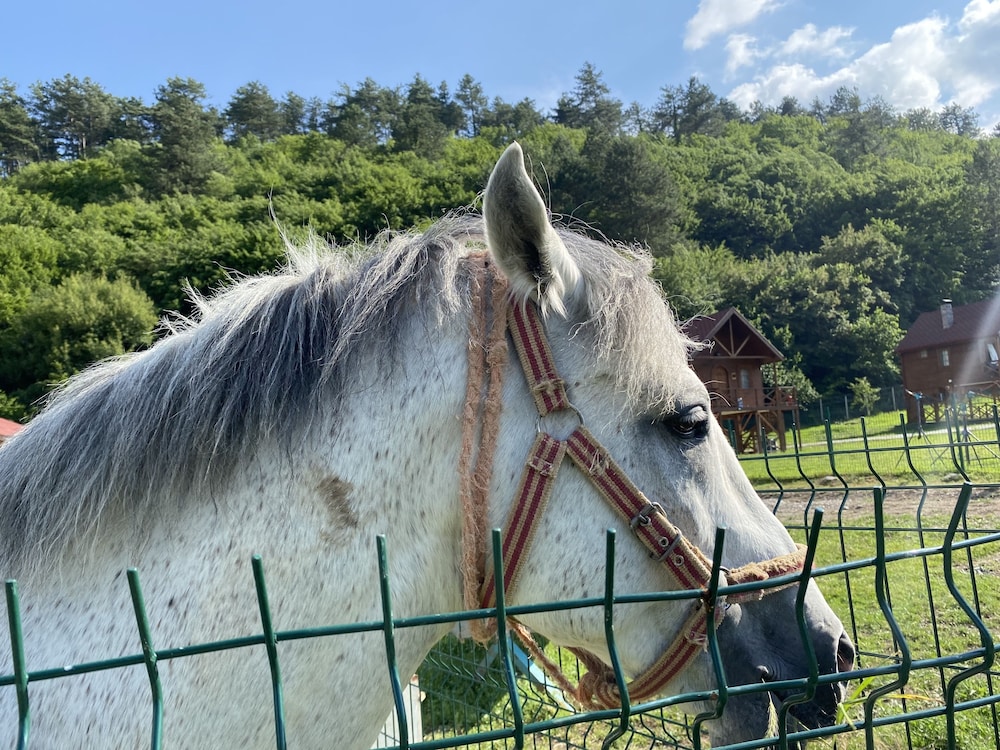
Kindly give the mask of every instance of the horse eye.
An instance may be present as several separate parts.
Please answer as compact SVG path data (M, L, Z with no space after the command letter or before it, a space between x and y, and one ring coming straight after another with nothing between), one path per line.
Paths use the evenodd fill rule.
M709 417L707 411L702 407L698 406L673 415L667 419L666 423L673 434L683 440L698 440L704 438L707 434L709 423Z

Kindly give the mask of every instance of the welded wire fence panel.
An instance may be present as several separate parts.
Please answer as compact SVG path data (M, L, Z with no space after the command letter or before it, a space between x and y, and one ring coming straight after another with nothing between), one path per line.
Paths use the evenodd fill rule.
M966 480L978 484L1000 484L1000 417L996 406L991 404L973 420L960 402L935 423L907 423L904 413L890 412L838 423L827 421L819 427L805 428L790 424L786 451L775 450L773 441L761 440L764 453L741 456L744 468L759 491L768 491L805 487L868 488L878 485L899 487L941 484L952 487Z
M994 409L992 427L974 442L962 434L960 420L939 441L923 445L903 428L899 445L885 451L860 424L861 448L839 442L834 425L826 428L820 447L793 444L787 453L744 457L743 464L763 496L797 539L808 542L815 561L811 573L859 648L843 715L836 726L778 736L770 745L820 736L836 748L996 748L1000 743L996 702L1000 701L1000 673L995 657L1000 609L1000 482L990 479L985 448L1000 449ZM16 727L16 736L0 738L0 744L30 748L32 684L84 672L144 665L149 675L150 747L184 745L184 738L164 738L158 697L171 686L160 682L159 663L221 649L264 649L268 655L278 747L283 747L284 709L280 667L283 642L366 631L383 633L389 670L385 680L400 710L377 739L380 747L693 748L707 746L698 722L685 719L676 705L708 694L669 697L622 711L579 712L520 646L506 638L485 648L459 636L468 620L484 616L517 615L567 603L508 608L499 589L497 610L404 619L392 615L391 580L381 576L383 617L379 622L322 624L308 631L276 631L272 626L262 560L253 561L261 619L261 633L241 639L182 647L157 643L146 618L137 571L129 575L141 653L72 666L24 664L17 586L8 581L5 594L15 663L10 674L0 674L0 690L16 695L19 714L0 723ZM454 629L420 667L415 684L395 667L395 632L443 620L453 622ZM580 669L573 657L549 645L545 650L574 682ZM571 605L613 608L619 600L609 574L603 596ZM765 691L766 685L721 686L722 692ZM378 551L382 571L391 552L381 540ZM662 597L697 596L698 592L663 592ZM609 561L615 538L609 533ZM502 560L494 563L502 579ZM803 679L797 690L811 689ZM813 524L821 507L822 523Z

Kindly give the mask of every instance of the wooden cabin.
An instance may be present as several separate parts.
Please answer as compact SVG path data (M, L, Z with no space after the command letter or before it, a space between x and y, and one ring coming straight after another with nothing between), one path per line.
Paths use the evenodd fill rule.
M730 307L713 314L692 319L685 326L685 331L691 338L705 346L693 354L691 366L709 390L714 414L733 437L736 450L742 453L763 452L762 439L768 440L769 447L787 449L785 413L792 412L794 421L798 421L798 404L795 389L764 384L764 367L772 366L771 384L777 382L774 366L785 358L736 308Z
M921 314L911 326L895 349L901 363L901 374L906 396L907 420L917 424L941 419L953 396L963 403L970 394L991 396L995 403L1000 397L1000 365L998 355L1000 351L1000 296L971 304L954 306L950 300L944 300L938 309Z

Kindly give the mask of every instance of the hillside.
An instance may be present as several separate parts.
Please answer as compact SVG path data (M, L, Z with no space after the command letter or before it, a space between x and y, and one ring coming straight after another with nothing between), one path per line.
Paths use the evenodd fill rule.
M408 85L389 89L369 79L325 102L288 95L278 101L259 83L241 86L221 113L206 105L204 88L191 79L169 79L150 103L114 96L89 79L65 78L33 84L26 95L12 82L0 80L0 416L23 420L52 385L96 359L150 344L156 319L171 309L189 313L183 287L207 291L232 272L251 273L271 269L282 261L283 245L271 213L294 238L310 230L339 243L429 222L447 210L475 204L495 158L512 138L522 142L555 215L613 239L646 245L657 258L656 274L682 319L734 304L788 356L782 376L803 394L836 392L863 377L874 386L892 385L898 377L892 350L910 322L944 298L969 303L994 293L1000 279L1000 136L979 133L975 113L953 104L940 112L896 112L881 101L843 89L829 101L741 111L697 81L663 88L660 100L648 107L621 104L587 65L552 113L542 114L529 99L513 104L489 98L469 75L451 93L446 83L434 88L418 76Z

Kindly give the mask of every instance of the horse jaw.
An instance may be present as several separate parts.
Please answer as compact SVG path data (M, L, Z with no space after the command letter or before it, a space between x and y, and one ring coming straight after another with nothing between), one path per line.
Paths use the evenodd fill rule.
M487 239L491 253L509 281L516 300L535 299L543 311L551 310L562 316L566 315L567 303L576 298L582 282L580 271L551 225L543 200L527 173L520 144L514 142L504 151L493 170L484 194L483 207Z

